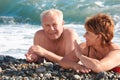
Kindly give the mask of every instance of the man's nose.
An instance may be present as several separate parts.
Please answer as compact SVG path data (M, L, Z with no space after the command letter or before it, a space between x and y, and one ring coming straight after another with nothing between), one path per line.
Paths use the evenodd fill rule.
M50 26L50 28L51 30L55 30L53 26Z

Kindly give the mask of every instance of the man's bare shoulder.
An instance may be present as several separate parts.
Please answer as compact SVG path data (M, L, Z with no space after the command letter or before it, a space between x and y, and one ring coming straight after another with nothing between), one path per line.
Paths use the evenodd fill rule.
M45 35L44 30L39 30L35 33L34 40L34 44L37 44L38 46L38 44L42 46L42 47L45 46L47 39Z
M39 30L35 33L34 40L34 44L39 44L43 43L44 39L45 39L44 32L43 30Z
M64 28L64 32L67 33L72 34L70 33L75 33L75 31L73 29L69 28Z
M38 30L35 34L35 35L39 35L39 36L44 34L44 31L42 30Z
M76 37L77 36L78 38L78 35L73 29L69 28L65 28L63 33L65 33L63 34L67 37Z
M71 40L75 40L79 43L81 43L79 36L77 33L77 31L76 33L73 29L69 28L65 28L64 31L65 38Z
M45 38L45 34L44 30L38 30L35 34L36 39L37 38L42 38L40 39Z

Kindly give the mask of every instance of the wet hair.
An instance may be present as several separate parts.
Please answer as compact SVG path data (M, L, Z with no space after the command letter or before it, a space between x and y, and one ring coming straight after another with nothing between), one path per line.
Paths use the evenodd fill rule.
M94 33L95 34L101 34L102 35L102 39L101 44L102 46L109 45L109 44L111 41L114 35L114 22L110 16L110 15L102 13L100 13L96 15L87 19L85 23L85 26L86 30L87 30Z
M62 11L61 11L57 9L48 9L50 10L43 11L40 16L41 19L41 21L44 16L56 15L59 16L60 20L63 20L63 15Z

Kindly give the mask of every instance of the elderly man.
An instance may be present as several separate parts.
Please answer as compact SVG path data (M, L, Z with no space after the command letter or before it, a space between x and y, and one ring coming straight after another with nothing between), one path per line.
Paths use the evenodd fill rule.
M66 55L67 55L74 50L75 46L74 45L74 41L80 42L78 35L71 29L67 28L64 27L63 13L59 10L55 9L49 9L51 10L47 10L43 12L42 11L41 18L41 22L43 29L36 32L35 36L34 37L34 45L30 47L27 54L26 53L26 57L27 61L32 62L40 61L42 62L44 58L50 61L59 63L60 60Z

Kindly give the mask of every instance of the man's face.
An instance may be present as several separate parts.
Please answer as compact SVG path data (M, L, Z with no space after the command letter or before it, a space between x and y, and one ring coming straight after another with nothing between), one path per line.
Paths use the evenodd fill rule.
M63 31L63 20L61 20L60 21L59 16L54 15L50 15L48 16L44 16L42 20L42 25L46 35L49 39L54 40L58 39L61 35Z

